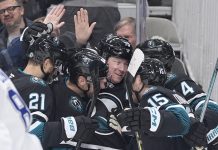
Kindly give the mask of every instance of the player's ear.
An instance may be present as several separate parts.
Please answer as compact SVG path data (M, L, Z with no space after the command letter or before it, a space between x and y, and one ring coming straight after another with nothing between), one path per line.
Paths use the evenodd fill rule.
M78 86L82 88L82 89L86 89L87 85L87 81L86 77L82 76L79 76L77 82Z
M45 72L48 72L53 64L51 60L48 58L44 60L43 63L43 68Z

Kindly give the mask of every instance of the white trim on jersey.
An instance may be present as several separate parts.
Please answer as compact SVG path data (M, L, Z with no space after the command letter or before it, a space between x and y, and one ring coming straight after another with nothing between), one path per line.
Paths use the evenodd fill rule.
M109 147L96 145L92 144L90 144L82 143L80 147L90 149L97 150L101 149L99 150L120 150L122 149L117 149ZM67 141L65 142L63 141L59 144L66 144L74 146L76 146L77 142L71 141Z
M204 105L205 101L206 100L203 100L201 101L196 105L194 109L196 111L200 106L201 108L201 105ZM213 101L208 101L211 103L213 103L217 105L217 103ZM202 106L202 107L203 107L204 106Z
M205 94L207 93L201 93L194 96L194 97L188 100L187 100L189 104L194 100L198 98L200 98L207 95Z
M34 111L36 112L32 112L31 115L34 116L35 115L43 118L46 123L48 121L48 117L46 115L39 111Z
M29 133L30 132L39 126L42 122L38 121L37 121L31 125L29 129Z
M169 110L171 108L181 108L185 110L185 107L179 104L177 105L172 105L167 107L166 110Z

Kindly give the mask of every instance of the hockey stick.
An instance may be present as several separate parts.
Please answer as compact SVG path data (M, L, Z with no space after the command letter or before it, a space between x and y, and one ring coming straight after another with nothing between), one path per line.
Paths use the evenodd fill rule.
M202 122L203 122L203 121L206 111L210 97L213 89L214 83L215 83L218 70L218 57L216 63L216 64L211 78L207 93L206 97L202 110L200 117L200 120L198 121ZM195 147L196 150L201 150L204 148L199 147Z
M218 70L218 57L216 63L216 64L212 75L210 83L208 89L205 102L203 107L202 110L200 117L200 122L204 122L203 121L206 111L207 106L212 92L213 88L216 78Z
M99 75L99 65L98 61L93 61L90 65L90 69L91 77L93 85L93 94L90 106L88 112L87 117L91 117L91 115L93 111L97 98L98 95L100 90ZM76 148L76 150L80 150L80 147L82 143L82 140L79 140L77 143L75 150Z
M127 91L128 98L130 107L132 108L134 107L134 103L132 97L132 84L135 76L141 64L144 60L144 56L143 52L139 49L136 49L134 52L128 67L127 73L124 80L125 82L125 87ZM142 150L142 142L141 140L138 132L135 132L137 142L138 146L138 149L141 150Z

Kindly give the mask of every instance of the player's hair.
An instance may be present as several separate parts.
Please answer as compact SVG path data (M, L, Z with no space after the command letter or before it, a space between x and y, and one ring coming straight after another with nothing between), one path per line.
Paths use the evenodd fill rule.
M21 0L0 0L0 2L8 1L12 1L18 3L16 4L23 7L23 1Z
M136 22L135 18L131 17L126 17L122 19L115 25L114 30L115 32L119 30L121 28L126 25L131 25L133 27L134 31L135 34L136 32Z

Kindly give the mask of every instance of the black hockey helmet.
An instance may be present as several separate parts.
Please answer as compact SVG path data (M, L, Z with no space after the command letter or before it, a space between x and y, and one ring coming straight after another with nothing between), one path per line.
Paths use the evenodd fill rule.
M28 58L32 59L32 60L38 64L41 64L45 59L50 58L53 62L56 67L60 66L67 58L67 52L63 43L58 40L59 39L48 34L45 34L35 40L32 46L27 50L27 54Z
M141 77L141 78L145 84L152 85L163 85L167 77L167 73L166 72L163 64L160 60L152 58L145 58L140 67L138 71L137 72Z
M151 40L146 40L146 41L138 45L137 44L137 48L141 49L143 51L144 55L151 58L155 58L160 60L164 65L167 71L170 71L173 63L174 63L175 59L175 53L172 47L168 42L158 39L149 39Z
M83 48L78 52L77 52L70 57L67 68L69 73L70 79L73 83L76 83L78 77L82 75L87 77L91 77L91 71L93 68L98 66L99 68L99 77L106 77L107 75L108 67L107 67L105 59L100 56L94 49L87 48Z
M133 53L133 49L131 45L126 38L121 37L111 34L110 34L106 36L98 43L97 50L98 50L100 55L107 60L110 56L112 56L125 59L129 61L130 61L131 58Z

